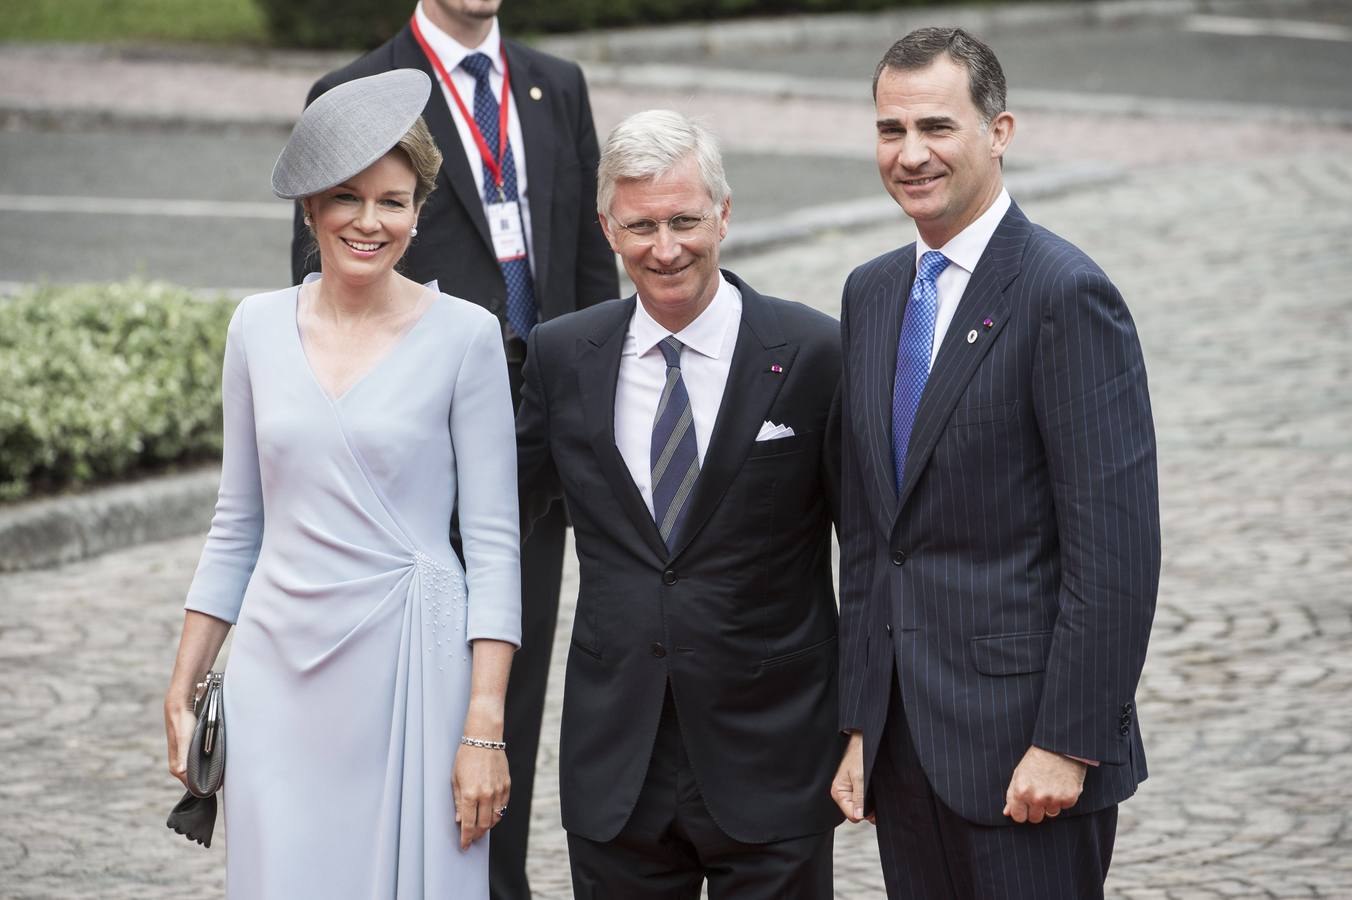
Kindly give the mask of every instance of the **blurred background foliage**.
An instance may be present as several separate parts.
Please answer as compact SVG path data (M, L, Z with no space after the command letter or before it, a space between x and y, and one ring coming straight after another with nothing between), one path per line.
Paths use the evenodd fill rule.
M224 44L264 44L268 39L262 8L255 0L0 0L0 40L100 42L206 42Z
M155 41L261 45L300 48L371 48L386 40L409 18L417 0L0 0L0 40L131 42ZM734 17L872 10L922 4L927 0L505 0L499 13L504 29L514 35L578 31L596 28L651 25L683 21L704 21Z
M0 501L158 470L167 465L219 458L221 443L220 378L226 331L235 304L223 299L202 300L183 288L137 280L101 285L35 287L0 302Z

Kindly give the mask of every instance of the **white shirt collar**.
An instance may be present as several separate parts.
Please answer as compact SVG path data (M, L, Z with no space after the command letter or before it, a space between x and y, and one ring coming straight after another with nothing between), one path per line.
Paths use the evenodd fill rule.
M420 31L447 71L454 72L466 56L475 52L482 52L490 58L495 73L501 76L503 72L501 53L501 40L498 20L494 16L489 33L482 43L476 48L465 47L431 21L424 11L421 0L415 10L415 15Z
M916 250L917 267L924 253L934 249L940 249L946 258L969 273L973 272L991 238L1013 202L1004 187L1000 194L985 212L940 248L932 248L917 233Z
M721 358L728 327L740 316L740 294L719 271L719 285L708 307L693 321L675 335L683 345L711 359ZM671 333L651 316L638 297L635 311L630 323L630 332L633 337L635 352L640 356L647 354Z

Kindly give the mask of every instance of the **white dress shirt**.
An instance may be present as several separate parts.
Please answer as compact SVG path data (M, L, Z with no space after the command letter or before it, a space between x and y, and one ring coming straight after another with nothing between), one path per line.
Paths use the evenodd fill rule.
M932 248L917 233L916 248L917 271L923 253L937 249L951 262L936 280L938 303L930 363L932 367L944 338L976 266L999 224L1013 202L1005 189L985 212L940 248Z
M639 298L623 342L616 394L614 416L616 444L650 513L653 509L651 477L651 440L658 403L666 381L666 362L658 344L671 333L653 319ZM719 274L719 286L709 306L692 322L674 335L685 346L681 353L682 378L690 399L699 463L703 463L722 400L740 327L742 304L740 293Z
M495 99L501 102L504 72L499 25L495 16L488 36L477 48L466 48L432 22L424 12L423 3L419 1L415 15L420 31L447 71L471 117L474 112L475 77L459 66L461 62L469 53L482 52L493 62L488 79ZM509 92L509 111L508 138L513 152L522 221L531 268L534 275L534 248L530 241L531 219L526 168L526 153L516 102ZM463 151L469 162L482 201L483 195L483 161L467 120L462 116L449 89L442 83L441 89L462 143ZM444 153L454 152L449 148L441 148Z

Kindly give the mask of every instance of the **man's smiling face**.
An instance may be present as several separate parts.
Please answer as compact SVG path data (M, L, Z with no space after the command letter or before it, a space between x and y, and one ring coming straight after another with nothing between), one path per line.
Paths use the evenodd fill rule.
M877 126L876 157L883 183L891 196L915 222L929 246L939 248L979 216L998 196L1002 186L1000 159L1013 133L1013 117L1004 111L987 124L972 99L967 69L947 56L940 56L927 66L916 70L885 69L879 78L875 99Z
M674 332L690 322L709 305L718 287L719 244L727 232L731 205L729 199L716 209L693 154L659 177L648 179L622 179L616 182L610 210L599 218L612 247L618 254L643 303L653 318ZM652 237L640 237L627 232L623 226L646 220L663 223ZM700 225L688 231L673 231L666 222L679 216L704 217Z

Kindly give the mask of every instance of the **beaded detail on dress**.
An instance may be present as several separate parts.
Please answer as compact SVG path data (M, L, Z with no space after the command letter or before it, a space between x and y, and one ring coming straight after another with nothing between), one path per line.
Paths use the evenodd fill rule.
M465 639L466 630L467 594L463 578L457 571L440 563L421 551L415 551L415 564L424 602L424 623L429 635L425 645L427 654L437 653L439 669L444 670L444 659L453 657L458 646L462 661L468 659L468 645Z

